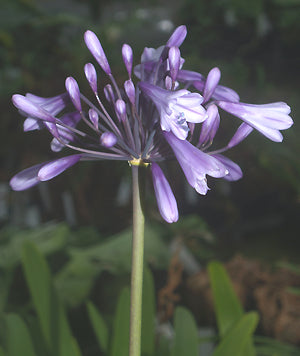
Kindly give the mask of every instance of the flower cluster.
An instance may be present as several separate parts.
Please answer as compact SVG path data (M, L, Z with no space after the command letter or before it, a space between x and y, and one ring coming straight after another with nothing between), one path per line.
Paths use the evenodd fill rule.
M235 181L242 177L242 172L239 166L221 153L237 145L255 129L268 138L277 142L283 141L280 131L288 128L294 123L289 115L290 109L286 103L279 102L262 105L253 105L240 102L238 94L232 89L219 85L221 74L218 68L211 69L206 78L202 74L182 69L184 62L179 49L187 34L186 26L178 26L165 45L157 49L145 48L141 57L141 63L133 67L133 53L130 45L124 44L122 48L122 56L128 76L122 87L118 87L103 49L99 40L93 32L87 31L84 36L87 47L111 82L103 88L104 95L99 91L96 69L92 63L87 63L84 68L85 75L95 98L91 101L82 94L75 79L69 76L65 82L66 93L50 98L42 98L29 93L24 96L15 93L12 99L14 104L26 118L24 122L24 131L47 129L52 135L51 149L55 152L59 152L65 147L77 152L24 170L11 179L10 184L13 190L23 190L31 187L42 181L50 180L78 162L85 160L126 160L132 165L151 165L153 184L159 210L163 219L170 223L178 220L178 212L176 200L169 184L159 165L161 161L175 157L182 169L190 185L199 193L205 195L209 189L206 176ZM226 146L213 151L209 150L217 133L220 121L219 108L239 118L242 122ZM133 72L138 81L134 82ZM199 130L195 124L201 124Z

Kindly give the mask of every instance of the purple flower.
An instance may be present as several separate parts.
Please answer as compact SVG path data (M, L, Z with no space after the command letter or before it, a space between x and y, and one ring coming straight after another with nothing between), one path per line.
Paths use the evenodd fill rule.
M201 105L203 99L200 94L195 93L191 93L187 90L169 91L145 82L140 82L139 85L143 92L151 99L158 109L160 115L161 127L163 131L172 131L176 137L183 140L187 137L189 129L187 122L198 123L203 122L206 118L206 111Z
M87 160L119 160L128 161L130 165L151 166L153 185L159 211L164 221L171 223L178 220L178 210L176 200L169 184L158 163L165 160L176 158L189 183L198 193L205 195L208 191L207 176L232 181L240 179L243 175L239 166L222 153L240 144L255 128L273 141L282 141L280 130L288 129L293 122L289 114L291 109L284 103L257 105L240 103L238 94L233 90L219 84L221 73L217 67L211 69L206 78L200 73L182 69L185 62L181 56L179 48L185 39L187 31L185 26L179 26L173 33L165 45L155 49L146 47L142 54L140 63L133 68L133 53L130 45L124 44L122 48L122 58L129 78L119 87L112 73L108 61L98 37L91 31L86 31L84 35L85 43L93 56L108 77L109 83L104 86L102 94L98 85L96 68L89 62L84 67L84 73L94 95L91 101L81 91L74 77L68 77L65 82L66 93L49 98L44 98L30 94L23 95L17 94L12 96L13 103L26 118L24 122L24 131L46 128L53 137L50 146L53 152L59 152L64 149L71 150L74 154L63 156L51 161L35 165L16 174L10 181L11 188L18 191L30 188L40 182L52 179L80 161ZM217 106L243 120L225 147L211 150L211 146L216 144L221 119ZM191 92L191 88L200 92ZM134 79L133 72L138 80Z
M42 107L42 108L53 116L54 116L61 112L66 106L70 101L67 92L50 98L45 98L34 95L30 93L26 93L25 97L32 102ZM38 129L42 129L41 121L32 117L28 117L24 122L24 131L29 131Z
M216 67L212 69L209 72L205 83L203 92L204 100L206 103L210 99L215 92L219 82L221 75L220 69Z
M68 113L64 115L60 118L61 123L65 125L65 126L58 124L57 127L58 132L60 139L58 140L55 136L51 142L51 150L55 152L58 152L62 150L65 144L74 141L75 136L73 132L69 130L71 129L69 128L75 128L81 119L81 117L80 113L76 112L71 112L73 113Z
M84 67L84 69L85 75L88 81L90 86L94 93L97 93L97 75L95 67L91 63L87 63Z
M158 164L152 163L151 169L154 188L155 193L158 206L161 215L167 223L172 223L178 221L178 210L176 200L169 184Z
M227 171L228 172L223 178L229 181L235 181L240 179L243 175L241 168L238 165L228 158L220 154L216 154L211 156L217 159L217 160L223 164Z
M260 132L265 136L271 140L277 142L281 142L283 139L283 137L279 130L283 130L287 129L292 126L293 122L292 118L289 116L290 108L286 103L282 102L277 102L268 104L258 105L249 104L243 103L235 103L224 101L218 101L216 104L224 110L240 118L246 123Z
M164 132L164 136L171 147L190 185L200 194L205 195L208 190L206 175L217 178L225 177L228 173L228 171L224 165L218 160L212 156L205 153L198 149L186 140L180 140L171 133Z
M98 37L93 32L89 30L85 32L84 37L84 38L86 45L100 66L106 74L111 75L111 70L107 59Z
M76 154L76 155L67 156L56 160L40 164L34 166L26 169L20 172L13 177L10 181L10 185L13 190L17 191L21 191L32 187L40 182L49 180L58 175L75 164L81 159L81 155Z
M212 75L206 79L202 74L196 72L185 70L181 70L178 72L177 79L180 82L188 84L189 83L195 87L198 90L204 94L204 90L208 91L210 96L207 98L211 97L215 100L224 100L232 102L239 102L239 96L233 89L220 85L214 85L218 82L219 76L216 67L208 74Z
M208 106L207 111L207 119L203 122L200 134L199 141L199 145L204 145L212 142L218 130L220 122L220 115L219 115L217 106L214 104L212 104Z

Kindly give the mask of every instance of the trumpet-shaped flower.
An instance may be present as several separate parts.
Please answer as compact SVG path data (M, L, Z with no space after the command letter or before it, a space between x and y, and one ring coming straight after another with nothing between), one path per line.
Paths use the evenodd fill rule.
M224 101L218 101L217 105L224 110L238 117L250 126L254 128L260 132L265 136L271 140L277 142L281 142L283 139L283 137L279 130L284 130L290 128L293 123L292 119L289 115L291 110L287 104L283 102L277 102L268 104L258 105L249 104L243 103L235 103Z
M172 223L178 221L178 210L176 200L169 184L158 164L152 163L151 169L152 171L153 184L158 206L161 215L168 223Z
M186 140L180 140L171 133L165 133L163 134L171 147L190 185L200 194L205 195L208 190L206 175L217 178L221 178L226 176L229 173L225 166L222 163L212 156L205 153L198 149Z
M188 122L195 123L203 122L206 118L206 111L201 105L203 99L201 95L196 93L191 93L187 90L169 91L145 82L140 82L139 85L143 93L145 93L153 102L157 108L160 114L160 120L162 131L172 131L176 137L183 140L187 137L189 129Z
M187 31L185 26L179 26L171 35L165 45L155 49L146 47L142 54L140 64L133 65L133 50L125 43L122 48L122 57L128 77L120 89L112 73L106 54L96 34L88 30L84 35L85 44L110 81L103 89L103 96L97 81L96 67L88 62L84 67L84 73L93 94L94 100L90 100L82 93L78 84L73 77L68 77L65 82L66 92L50 98L44 98L28 93L24 96L16 93L12 98L13 103L26 118L24 122L24 131L46 128L52 136L51 148L55 153L66 149L75 152L28 168L16 174L10 181L11 188L18 191L30 188L40 182L52 179L80 161L89 160L127 160L130 165L151 166L152 178L158 208L163 219L169 223L178 221L178 210L176 200L169 184L158 163L162 161L175 158L181 167L189 183L198 193L205 195L208 191L207 177L223 178L229 181L234 181L241 178L243 174L239 166L222 153L240 144L255 128L273 141L282 141L280 130L288 129L293 123L289 115L290 109L286 103L276 103L264 105L256 105L240 103L239 95L232 89L220 85L221 73L217 67L213 68L206 77L199 73L182 68L185 62L181 57L179 48L185 39ZM211 150L211 146L215 143L221 120L218 107L244 120L225 147ZM135 82L134 73L138 80Z

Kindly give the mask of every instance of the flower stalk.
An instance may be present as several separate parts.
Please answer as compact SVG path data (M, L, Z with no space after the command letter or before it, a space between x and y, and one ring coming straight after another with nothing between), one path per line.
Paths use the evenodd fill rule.
M144 217L141 202L141 188L139 182L139 165L132 165L132 177L133 199L133 229L132 252L131 290L130 313L130 343L129 356L140 356L141 348L142 302L143 274L144 244Z

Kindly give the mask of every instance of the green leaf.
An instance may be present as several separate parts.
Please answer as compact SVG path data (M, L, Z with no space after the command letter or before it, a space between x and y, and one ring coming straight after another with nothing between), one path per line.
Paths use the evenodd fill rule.
M105 322L103 318L96 308L93 304L92 302L88 302L87 305L87 309L90 321L91 321L93 328L95 334L99 345L102 350L106 353L107 353L108 349L108 341L109 337L108 333L108 329Z
M0 356L5 356L4 351L0 345Z
M174 343L171 352L171 356L180 356L184 355L195 356L199 356L198 330L194 319L191 313L185 308L181 307L177 307L175 311L174 321L175 327L175 334Z
M149 268L146 265L144 269L143 294L142 314L141 349L143 355L150 355L154 354L155 344L155 294L153 278L152 274Z
M111 351L111 356L128 356L129 348L129 338L130 316L130 293L129 288L125 287L122 291L119 298L118 302L115 316L114 321L113 335L111 348L112 352Z
M111 273L119 274L130 273L131 269L131 256L132 230L125 230L118 234L106 239L106 241L86 248L73 248L69 250L70 256L70 261L60 272L56 277L55 283L63 300L73 306L80 304L88 295L95 279L102 271L107 270ZM155 229L146 226L145 231L145 261L149 261L158 268L165 267L169 257L169 252L167 247Z
M254 336L254 337L257 353L258 354L262 356L295 356L300 355L300 348L296 347L296 346L279 341L278 340L267 337L259 336Z
M18 315L12 314L8 314L5 318L5 324L7 329L6 340L7 344L8 356L36 356L29 331L25 323ZM4 352L2 350L3 354L4 356Z
M165 335L161 334L160 334L158 339L157 341L156 352L155 356L169 356L170 354L170 341Z
M208 267L210 278L213 296L216 315L217 322L219 331L221 337L225 335L234 323L235 323L241 318L244 313L243 309L239 300L235 293L233 287L226 270L221 263L214 261L209 264ZM253 343L250 337L243 351L243 356L255 356L255 349Z
M7 269L11 269L20 263L21 253L22 247L25 241L31 241L35 243L43 253L48 254L58 250L65 246L68 236L70 232L68 227L64 224L60 224L56 225L52 224L48 224L38 228L22 230L10 227L0 230L7 242L1 246L0 253L0 267Z
M212 356L220 356L245 355L244 350L250 338L253 334L257 325L259 318L257 312L251 312L246 314L236 323L233 326L221 341L217 348L216 348Z
M70 329L63 307L58 298L55 290L53 286L52 280L49 268L45 259L34 244L28 241L24 243L22 254L22 261L26 279L38 317L44 338L50 354L57 356L69 356L80 355L78 347L71 333Z
M236 295L230 280L226 271L222 264L215 261L208 264L208 269L212 290L215 309L218 328L220 335L224 336L235 322L237 322L241 318L243 314L243 310L239 300Z

